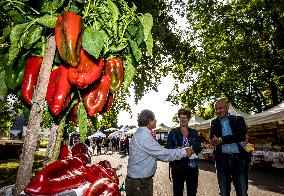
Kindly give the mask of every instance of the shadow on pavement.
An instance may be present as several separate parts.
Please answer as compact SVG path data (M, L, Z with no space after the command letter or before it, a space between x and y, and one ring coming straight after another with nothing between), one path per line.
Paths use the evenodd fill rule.
M216 173L215 172L215 162L213 161L200 160L199 169L202 170L212 172Z
M118 152L118 153L120 156L120 158L124 158L128 156L128 154L126 154L122 151Z
M284 194L284 169L272 168L268 168L252 167L249 173L249 184L256 186L260 189L272 191L276 193L280 193Z
M281 193L284 194L284 169L272 168L264 168L252 166L249 172L249 185L252 185L258 187L259 189L266 190L277 193ZM202 170L212 172L216 173L215 172L215 168L214 161L210 161L200 160L199 169Z

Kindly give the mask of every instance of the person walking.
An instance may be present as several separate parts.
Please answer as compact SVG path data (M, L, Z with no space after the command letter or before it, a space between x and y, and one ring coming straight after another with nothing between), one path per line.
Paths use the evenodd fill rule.
M124 139L123 144L124 142L124 154L129 154L129 138L127 135Z
M102 145L103 147L102 142L102 138L100 137L98 137L96 141L97 151L97 155L102 154L101 151Z
M159 144L153 137L150 130L156 128L156 121L154 113L148 109L141 111L138 117L138 125L139 127L135 133L130 141L129 148L129 155L127 169L127 175L125 181L125 188L127 196L153 196L153 177L156 171L157 167L157 160L165 161L170 162L168 161L178 160L184 157L193 155L193 148L187 147L180 149L170 149L162 148Z
M241 146L241 142L246 141L247 127L244 118L240 116L229 115L229 106L226 100L222 99L218 99L215 104L215 110L217 117L216 119L212 120L210 127L210 141L214 148L214 153L215 163L219 188L219 194L222 196L230 196L231 186L231 182L233 182L237 196L247 196L248 186L248 171L250 159L250 154Z
M186 182L187 192L187 196L196 196L198 184L198 172L199 174L198 166L199 160L198 153L200 153L202 149L201 146L201 140L196 130L189 128L188 125L191 115L190 109L179 109L178 111L179 127L172 129L169 133L167 141L166 148L170 149L174 149L184 147L188 147L188 146L192 147L194 154L190 157L185 157L180 160L170 162L170 170L172 174L173 184L173 196L183 196L184 182Z

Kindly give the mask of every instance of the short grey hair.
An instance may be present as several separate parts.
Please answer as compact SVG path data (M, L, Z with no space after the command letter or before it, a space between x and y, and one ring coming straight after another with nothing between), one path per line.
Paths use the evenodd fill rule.
M150 120L154 120L155 119L155 115L154 114L151 110L145 109L146 110L142 110L138 116L138 126L144 127L147 126Z

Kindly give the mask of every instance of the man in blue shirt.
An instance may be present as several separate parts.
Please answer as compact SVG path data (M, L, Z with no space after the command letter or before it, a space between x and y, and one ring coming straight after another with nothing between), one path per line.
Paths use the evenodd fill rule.
M247 196L248 184L248 169L250 157L248 153L241 147L240 142L245 141L246 139L247 128L243 117L237 116L229 115L228 110L229 110L229 106L225 100L220 99L215 102L215 111L218 117L211 122L210 135L210 141L214 148L214 159L215 157L217 175L220 193L221 196L230 196L231 184L232 180L236 191L237 196Z

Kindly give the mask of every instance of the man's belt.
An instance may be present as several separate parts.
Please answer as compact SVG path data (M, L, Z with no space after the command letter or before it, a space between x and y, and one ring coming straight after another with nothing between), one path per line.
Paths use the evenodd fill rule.
M153 178L153 176L152 176L145 178L133 178L129 176L126 176L126 178L131 179L144 180L148 180Z
M240 155L240 153L233 153L231 154L226 153L222 154L226 157L231 158L238 158Z

